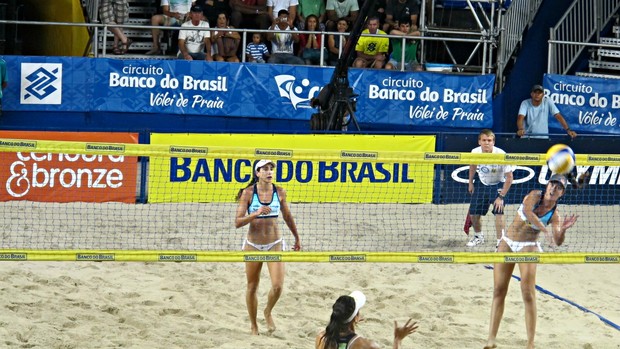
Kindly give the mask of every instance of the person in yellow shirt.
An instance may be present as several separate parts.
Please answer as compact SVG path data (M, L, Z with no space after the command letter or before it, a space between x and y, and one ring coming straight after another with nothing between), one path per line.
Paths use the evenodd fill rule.
M389 39L386 37L374 36L365 36L365 34L387 35L385 32L379 29L379 19L375 17L368 18L367 29L364 30L357 43L356 48L357 57L353 63L353 67L358 68L370 68L382 69L386 62L386 58L389 47Z

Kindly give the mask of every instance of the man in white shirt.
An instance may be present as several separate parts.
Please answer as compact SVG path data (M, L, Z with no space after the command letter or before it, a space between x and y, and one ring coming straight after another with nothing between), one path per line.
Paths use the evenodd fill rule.
M294 55L294 43L299 42L299 34L295 33L297 30L289 24L289 15L288 11L283 9L279 11L278 16L274 21L274 24L269 28L271 31L267 33L267 39L271 41L272 45L272 54L269 60L269 63L280 64L294 64L301 65L305 64L303 59Z
M212 61L210 37L210 32L205 30L196 30L196 28L209 28L208 22L202 20L203 18L203 9L199 6L192 6L189 16L190 20L184 23L179 33L179 39L178 41L179 51L176 58L188 60L199 60Z
M513 181L513 172L516 167L509 165L470 165L469 171L468 192L472 195L469 210L469 215L474 231L474 235L467 244L468 247L473 247L484 243L484 235L482 231L481 216L487 213L490 205L492 204L493 208L492 212L495 217L496 236L499 241L505 228L504 206L505 207L504 199L508 192ZM506 154L503 150L494 146L495 142L495 135L490 129L485 129L480 132L478 139L479 147L473 148L472 153L485 153ZM477 177L476 181L473 180Z
M290 27L294 27L294 21L297 16L298 0L267 0L267 13L271 15L274 22L278 15L281 10L286 10L288 13L288 23Z
M162 14L154 15L151 19L151 26L179 26L186 21L191 7L193 3L193 0L161 0ZM150 55L155 55L161 53L161 50L159 42L160 38L160 29L152 29L152 49L145 54Z

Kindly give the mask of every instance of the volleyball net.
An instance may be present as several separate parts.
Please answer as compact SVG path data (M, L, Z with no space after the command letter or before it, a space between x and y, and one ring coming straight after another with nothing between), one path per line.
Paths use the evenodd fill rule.
M506 198L506 225L510 225L524 196L533 189L543 189L550 175L542 154L484 154L435 152L434 136L363 136L319 135L289 136L285 141L273 135L207 135L151 134L150 144L12 139L0 139L0 181L4 184L0 196L0 260L169 261L215 261L384 262L460 263L527 262L550 263L618 263L620 259L620 227L615 222L620 213L620 191L613 186L619 182L620 155L577 154L577 173L590 172L589 185L582 189L569 188L557 208L562 215L577 214L580 220L568 231L563 245L545 253L495 253L495 222L490 210L482 219L486 242L476 247L465 247L469 238L464 231L470 198L467 188L469 164L511 164L516 166L514 182ZM301 238L303 251L252 253L240 251L249 227L235 228L236 193L251 182L254 162L266 158L275 161L274 183L284 188ZM281 234L292 245L292 236L282 219L278 217Z

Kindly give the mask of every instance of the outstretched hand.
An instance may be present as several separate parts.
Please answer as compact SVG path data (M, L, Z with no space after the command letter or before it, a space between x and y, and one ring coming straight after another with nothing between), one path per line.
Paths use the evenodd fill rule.
M573 215L565 217L562 223L561 229L564 231L565 231L570 228L576 223L578 216L574 214Z
M395 339L400 340L413 333L416 332L419 326L418 323L410 318L402 327L399 327L396 320L394 320L394 335Z

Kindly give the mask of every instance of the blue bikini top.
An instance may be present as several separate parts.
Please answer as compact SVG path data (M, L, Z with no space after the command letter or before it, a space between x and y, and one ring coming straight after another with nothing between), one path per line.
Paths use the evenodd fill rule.
M557 207L557 203L547 212L542 215L537 215L543 225L548 225ZM523 204L521 204L518 209L517 212L523 221L527 222L531 227L532 229L539 230L536 226L532 225L527 219L523 211L524 209ZM541 202L544 197L544 192L542 192L540 200L541 200ZM539 205L539 204L536 204L533 209L534 212Z
M261 215L256 218L271 218L278 217L280 212L280 201L275 184L273 184L273 192L272 197L270 202L265 203L261 202L257 191L257 187L255 183L253 191L252 199L248 208L248 214L255 212L262 206L266 205L271 208L271 212L266 215Z

